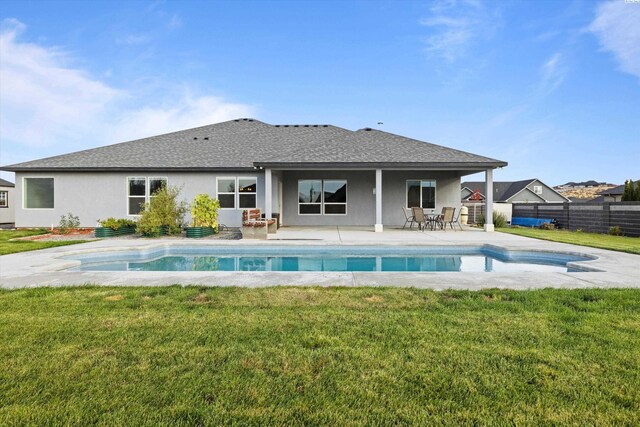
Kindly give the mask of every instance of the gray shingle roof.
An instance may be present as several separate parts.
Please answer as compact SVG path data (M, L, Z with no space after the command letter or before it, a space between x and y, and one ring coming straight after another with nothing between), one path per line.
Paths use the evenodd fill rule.
M15 187L15 184L8 181L0 178L0 187Z
M122 143L2 167L1 169L14 171L85 170L196 170L252 169L256 166L309 166L326 167L340 165L347 167L397 166L402 167L482 168L507 166L505 162L376 130L365 130L353 131L329 125L271 125L252 119L238 119L220 123Z
M502 202L506 201L511 197L526 187L532 182L537 179L530 179L513 182L509 181L493 181L494 195L494 202ZM482 195L486 195L486 185L484 181L474 181L472 182L465 182L461 183L461 188L467 188L473 191L479 190Z

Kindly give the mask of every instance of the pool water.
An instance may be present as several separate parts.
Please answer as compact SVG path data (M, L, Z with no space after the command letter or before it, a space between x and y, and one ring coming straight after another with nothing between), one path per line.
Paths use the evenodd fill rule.
M81 261L80 266L70 269L77 271L270 271L293 272L554 272L583 271L575 266L567 266L572 262L589 260L577 255L537 252L508 251L493 247L349 247L306 246L288 247L198 247L170 246L150 251L134 251L122 253L103 253L69 257Z

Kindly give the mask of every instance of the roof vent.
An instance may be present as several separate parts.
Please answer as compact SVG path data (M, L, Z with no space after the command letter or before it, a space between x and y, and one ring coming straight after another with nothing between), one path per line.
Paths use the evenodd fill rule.
M322 125L322 127L328 127L328 125Z
M251 122L255 121L252 119L247 119L247 121Z
M289 127L289 125L284 125L284 127Z
M314 125L312 126L317 128L318 126L319 125Z
M209 140L209 137L204 137L204 140Z
M276 127L280 127L280 125L273 125Z
M194 137L193 140L197 140L198 138L199 137Z
M362 130L366 131L371 131L374 129L367 127Z
M304 125L304 127L309 127L309 125Z
M297 128L298 127L300 126L298 125L292 125Z

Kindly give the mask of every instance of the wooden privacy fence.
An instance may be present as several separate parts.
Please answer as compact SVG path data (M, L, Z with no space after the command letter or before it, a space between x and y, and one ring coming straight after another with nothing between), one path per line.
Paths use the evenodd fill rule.
M640 237L640 202L604 202L600 203L590 202L583 203L513 203L513 217L551 218L557 221L560 228L572 230L580 229L587 232L608 233L611 227L619 227L625 236Z

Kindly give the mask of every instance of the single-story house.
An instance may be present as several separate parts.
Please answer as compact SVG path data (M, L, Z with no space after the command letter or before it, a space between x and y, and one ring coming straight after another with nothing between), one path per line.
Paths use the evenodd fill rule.
M504 203L547 203L570 202L569 199L558 192L551 186L544 183L537 178L518 181L497 181L493 182L493 201ZM486 187L485 182L462 182L461 187L461 200L464 202L484 202L486 199Z
M253 119L237 119L206 126L7 166L0 169L16 172L16 189L22 201L16 208L16 227L50 226L57 224L61 215L71 212L80 218L81 226L94 227L98 219L110 217L136 218L141 213L141 204L153 197L154 190L165 184L179 187L183 198L189 202L198 193L208 193L220 200L219 222L228 226L240 226L242 209L259 207L269 218L277 216L283 225L300 226L339 225L372 225L376 231L383 231L383 225L394 226L405 224L405 217L401 209L417 206L438 211L445 206L460 207L460 177L484 171L487 178L487 187L491 188L493 169L507 166L506 162L369 128L353 131L330 125L272 125Z
M10 224L15 222L15 217L14 213L15 207L15 184L8 181L0 178L0 224Z
M599 196L588 201L592 202L622 202L622 197L624 193L624 185L620 185L603 191L599 193Z

